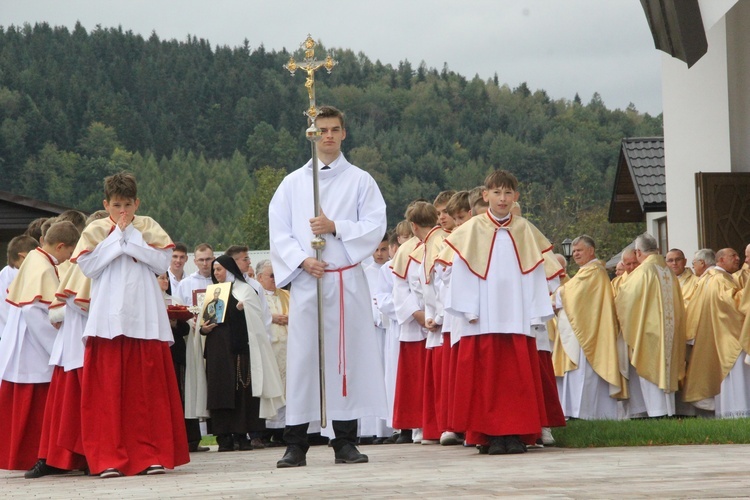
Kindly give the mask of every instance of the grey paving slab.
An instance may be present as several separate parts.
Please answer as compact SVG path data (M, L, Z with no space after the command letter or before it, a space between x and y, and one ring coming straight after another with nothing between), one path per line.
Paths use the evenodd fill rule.
M485 456L467 448L405 444L361 447L370 457L370 464L334 465L332 449L325 447L313 447L308 454L308 466L294 469L275 469L275 463L284 451L278 448L243 452L219 453L215 451L193 454L191 463L161 476L102 479L79 475L57 476L26 480L21 472L0 471L0 498L95 498L114 499L191 498L371 498L375 499L402 498L524 497L529 498L746 498L750 495L750 445L646 447L632 448L567 449L547 448L513 456Z

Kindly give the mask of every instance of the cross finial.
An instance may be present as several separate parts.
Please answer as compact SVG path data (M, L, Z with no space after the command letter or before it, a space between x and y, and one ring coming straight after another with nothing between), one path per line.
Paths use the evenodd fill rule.
M337 63L329 53L324 61L316 60L314 51L317 44L309 33L307 39L299 46L305 50L305 57L303 61L299 62L295 61L293 56L290 56L289 62L283 67L291 73L292 77L298 69L305 71L307 75L305 86L307 88L309 99L309 108L305 113L313 122L317 114L317 108L315 102L315 91L314 87L315 83L314 73L321 68L325 68L329 74Z

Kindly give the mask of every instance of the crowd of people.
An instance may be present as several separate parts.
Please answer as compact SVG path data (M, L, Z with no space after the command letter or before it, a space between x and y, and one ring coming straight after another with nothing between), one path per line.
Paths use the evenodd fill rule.
M486 455L521 454L531 447L555 445L551 429L571 419L616 419L673 416L750 416L750 296L743 291L750 281L750 244L741 269L736 250L697 251L690 270L683 252L673 248L663 258L653 237L643 233L623 255L613 280L596 254L595 239L583 234L572 242L572 256L579 268L573 278L566 275L566 261L538 229L520 214L518 181L509 171L497 170L473 191L444 191L432 201L415 200L407 207L403 221L387 232L384 200L372 176L347 161L340 149L347 132L342 112L324 105L315 120L323 136L318 146L321 212L313 213L312 161L285 177L269 205L271 259L252 265L246 246L233 245L217 258L207 242L194 247L195 273L184 273L189 248L171 239L155 220L140 215L135 177L123 172L104 181L104 209L87 218L74 210L31 226L8 244L8 265L0 273L0 419L5 423L0 441L0 469L25 470L27 479L79 470L104 478L141 474L154 475L188 462L190 452L203 452L201 420L216 439L219 453L286 445L277 468L306 466L311 433L329 438L336 464L368 463L361 444L411 443L473 446ZM310 243L315 235L326 239L320 261ZM319 367L318 334L323 336L325 366Z

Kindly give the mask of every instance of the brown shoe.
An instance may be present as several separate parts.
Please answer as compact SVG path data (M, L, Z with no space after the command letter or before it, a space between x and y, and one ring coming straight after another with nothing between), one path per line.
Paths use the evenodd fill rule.
M250 442L251 445L254 450L260 449L264 449L266 447L261 438L256 437L251 439Z

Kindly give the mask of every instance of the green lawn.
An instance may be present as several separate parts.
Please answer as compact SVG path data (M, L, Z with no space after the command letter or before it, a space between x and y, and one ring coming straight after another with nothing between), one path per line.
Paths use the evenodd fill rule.
M750 418L734 419L674 418L612 421L601 420L595 421L571 420L566 427L553 429L553 433L558 446L570 448L627 446L648 446L702 444L750 444ZM215 435L203 436L201 446L217 445Z
M558 446L573 448L625 446L646 446L700 444L750 444L750 419L745 419L663 418L616 421L595 421L575 420L569 421L567 427L553 429L553 433Z

